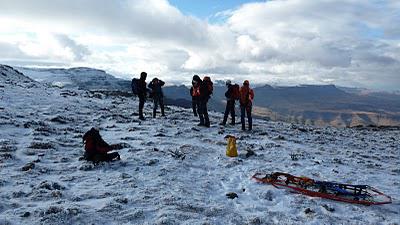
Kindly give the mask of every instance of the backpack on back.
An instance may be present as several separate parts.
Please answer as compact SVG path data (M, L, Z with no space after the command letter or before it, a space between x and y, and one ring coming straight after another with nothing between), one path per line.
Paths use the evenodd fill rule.
M139 79L135 78L133 78L131 83L132 91L134 95L138 95L139 93L138 85L139 83Z
M213 82L212 82L210 77L206 76L203 78L203 81L205 84L209 93L209 95L212 95L213 93Z
M235 100L239 100L240 96L240 88L238 84L234 84L233 86L232 84L232 98Z

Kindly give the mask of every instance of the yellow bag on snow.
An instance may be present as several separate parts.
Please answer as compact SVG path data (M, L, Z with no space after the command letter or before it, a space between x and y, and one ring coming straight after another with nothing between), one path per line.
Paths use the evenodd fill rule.
M236 144L236 138L233 136L229 135L227 136L226 136L228 143L227 141L226 155L229 157L237 157L238 155Z

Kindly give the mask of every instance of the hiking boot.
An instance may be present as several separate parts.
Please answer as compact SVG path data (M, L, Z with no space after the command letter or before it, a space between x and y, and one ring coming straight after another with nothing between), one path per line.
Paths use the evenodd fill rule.
M204 125L205 127L210 128L210 124L208 123Z
M222 126L223 126L227 125L226 124L222 122L220 123L218 124Z
M205 124L204 123L200 123L196 126L205 126Z

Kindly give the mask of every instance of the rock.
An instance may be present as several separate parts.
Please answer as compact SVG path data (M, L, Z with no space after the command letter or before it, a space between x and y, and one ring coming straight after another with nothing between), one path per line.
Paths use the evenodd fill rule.
M27 148L36 149L54 149L54 145L50 143L33 142L32 142L30 146Z
M248 149L246 154L246 158L248 158L254 155L256 155L254 151L250 149Z
M38 158L38 159L31 161L34 163L38 163L42 161Z
M61 198L62 197L62 193L59 191L54 191L51 193L52 197L57 198Z
M326 210L330 212L334 212L335 210L335 209L331 207L326 204L322 205L322 207L326 209Z
M305 214L316 213L314 211L309 208L306 208L304 212Z
M57 116L49 120L52 122L53 122L61 124L65 124L67 123L67 119L65 117L61 116Z
M230 192L226 194L227 198L232 199L238 198L238 195L237 194L233 192Z
M280 135L277 136L272 139L277 140L286 140L286 138L284 136Z
M63 210L63 208L55 206L50 206L46 211L45 213L46 215L53 214L61 213Z
M127 204L128 203L128 199L126 198L118 198L114 200L117 202L123 204Z
M55 182L52 184L52 188L56 190L61 190L66 189L64 187L59 184Z
M146 164L149 166L151 166L156 164L160 161L157 159L152 159Z
M32 214L30 212L26 212L22 214L21 217L28 217Z
M27 196L27 194L25 192L21 191L17 191L12 193L13 198L18 198Z
M22 171L27 171L31 170L35 168L35 164L33 162L29 162L31 163L28 163L24 166L22 167Z
M123 179L131 178L132 176L126 173L123 173L119 176Z

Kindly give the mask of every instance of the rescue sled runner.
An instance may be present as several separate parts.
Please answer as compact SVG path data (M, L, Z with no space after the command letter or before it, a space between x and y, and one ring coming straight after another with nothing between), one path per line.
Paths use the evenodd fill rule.
M314 197L319 197L349 203L367 205L367 206L374 205L390 204L392 201L391 197L384 194L374 188L367 185L354 185L331 182L313 180L312 178L294 176L286 173L276 172L277 173L268 174L263 176L261 173L257 173L252 176L257 182L270 184L277 188L284 188L295 192Z

